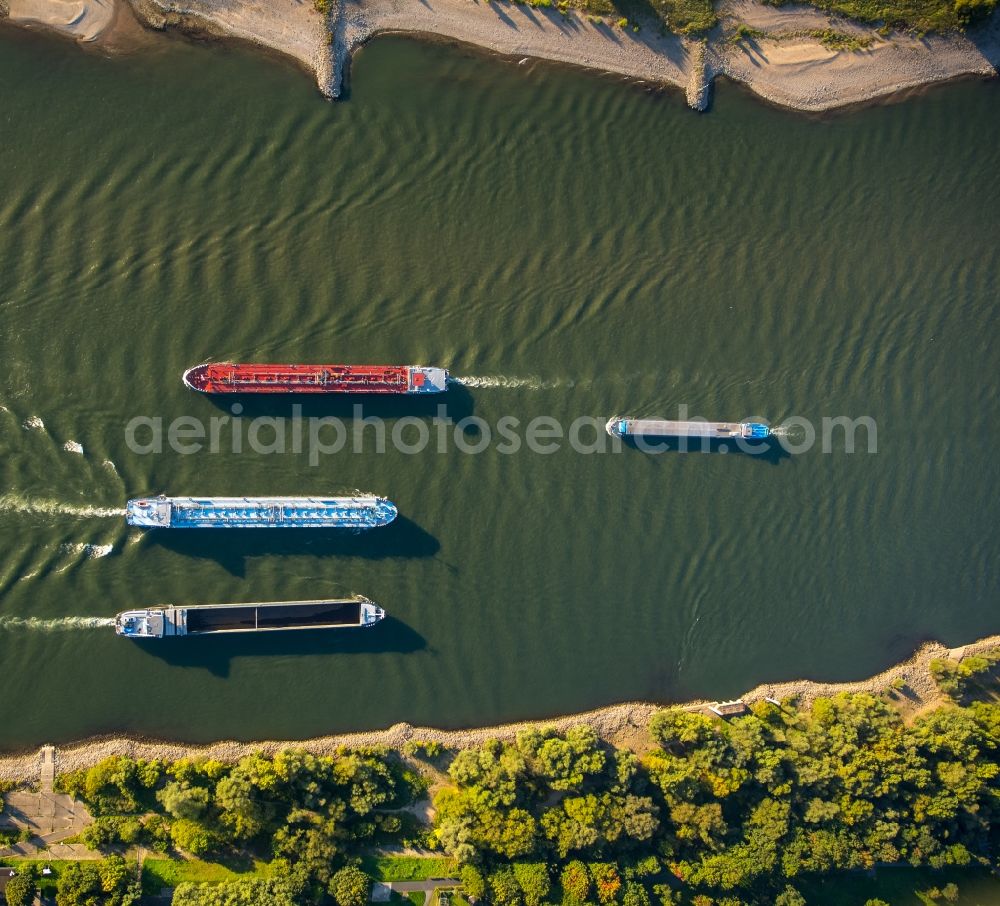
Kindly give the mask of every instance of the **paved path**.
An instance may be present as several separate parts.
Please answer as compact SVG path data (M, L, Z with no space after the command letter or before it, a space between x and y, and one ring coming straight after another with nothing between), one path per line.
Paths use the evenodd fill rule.
M61 841L78 834L93 820L82 804L67 795L55 792L56 754L54 747L47 744L40 751L40 781L38 791L18 790L5 795L5 808L0 818L0 825L29 828L34 836L33 841L14 845L0 850L0 855L34 855L47 846L46 855L54 859L65 858L101 858L80 844L61 844Z
M386 882L386 886L392 891L405 896L413 892L423 892L425 906L435 906L430 902L434 889L442 887L456 887L460 882L455 878L433 878L420 881L400 881Z

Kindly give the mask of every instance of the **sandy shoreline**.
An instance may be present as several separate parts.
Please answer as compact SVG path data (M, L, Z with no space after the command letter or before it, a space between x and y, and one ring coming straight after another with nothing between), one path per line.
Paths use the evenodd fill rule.
M467 730L446 731L400 723L385 730L333 735L304 740L271 740L251 742L223 741L201 745L146 741L124 736L89 740L58 747L57 760L59 772L88 767L107 756L122 755L137 758L174 760L185 757L205 757L231 762L254 752L274 753L291 748L307 750L316 754L331 754L344 747L385 746L398 749L409 739L434 740L449 748L464 748L491 739L513 739L519 731L531 727L554 727L560 730L583 723L593 726L601 738L615 744L640 750L650 744L646 730L650 717L665 705L633 702L614 705L574 715ZM932 659L943 657L961 658L1000 649L1000 634L952 650L935 641L922 645L910 659L866 680L840 683L821 683L805 680L761 684L741 697L747 704L770 698L780 700L796 697L803 705L818 697L843 692L885 693L900 683L905 684L905 699L909 711L918 713L942 700L928 669ZM17 783L32 783L40 779L41 759L37 752L0 757L0 780ZM711 702L698 701L672 706L693 710L704 710Z
M756 0L722 0L718 7L721 23L704 42L662 33L654 22L642 23L638 32L607 20L516 4L507 0L334 0L329 17L317 12L311 0L0 0L0 14L21 25L49 27L82 41L99 41L111 30L117 5L129 2L137 17L150 29L173 28L248 41L292 57L313 72L322 94L338 97L354 50L378 35L399 33L446 38L509 56L545 59L680 88L696 110L709 105L713 79L721 75L743 84L767 101L804 111L822 111L881 98L903 90L963 76L995 77L1000 60L1000 10L985 24L965 35L918 37L900 32L881 37L874 29L833 17L806 6L772 7ZM866 46L860 50L831 50L809 33L828 29L858 38ZM740 25L753 30L755 36L738 41L734 38Z

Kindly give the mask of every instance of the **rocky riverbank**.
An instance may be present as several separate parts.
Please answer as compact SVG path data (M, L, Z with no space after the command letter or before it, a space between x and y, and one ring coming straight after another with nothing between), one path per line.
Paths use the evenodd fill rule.
M624 703L588 712L541 721L530 721L469 730L445 731L399 723L385 730L328 736L299 741L218 742L204 745L145 741L124 736L90 740L58 748L57 760L59 772L88 767L111 755L124 755L134 758L176 760L185 757L210 758L230 762L254 752L274 753L291 748L304 749L317 754L331 754L344 747L381 746L400 748L410 739L435 741L448 748L461 749L492 739L511 739L528 727L554 727L561 730L583 723L593 726L600 737L616 745L640 751L651 744L646 729L652 715L664 706L651 703ZM910 659L866 680L830 684L804 680L760 685L741 698L747 704L768 699L794 699L804 705L816 698L840 692L901 695L908 713L918 713L943 701L930 673L931 660L946 657L955 659L1000 650L1000 634L952 650L935 641L923 645ZM0 780L16 783L37 782L40 776L43 761L37 753L0 757ZM707 710L711 702L697 701L678 706L690 710Z
M328 14L318 12L311 0L0 0L0 13L23 25L50 27L84 41L97 41L110 29L116 4L130 2L138 18L151 29L175 28L248 41L292 57L314 72L320 91L331 98L339 95L352 53L379 34L400 33L446 38L513 57L547 59L683 89L695 110L708 106L712 80L721 75L740 82L771 102L805 111L820 111L879 98L906 89L963 76L995 76L1000 62L1000 13L968 34L926 37L897 32L885 34L805 6L771 6L755 0L720 0L720 23L703 42L663 33L653 20L620 26L609 19L498 0L332 0Z

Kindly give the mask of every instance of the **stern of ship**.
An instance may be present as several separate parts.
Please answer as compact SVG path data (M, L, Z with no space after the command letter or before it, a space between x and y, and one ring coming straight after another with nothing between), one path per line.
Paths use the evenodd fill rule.
M447 370L435 367L408 366L408 387L407 392L414 394L439 393L447 390L449 374Z
M155 610L134 610L118 613L115 618L115 628L116 634L129 638L161 638L164 634L164 627L163 612Z
M149 528L158 527L168 528L171 523L171 504L169 500L163 497L154 498L134 499L128 501L126 508L126 522L130 525Z

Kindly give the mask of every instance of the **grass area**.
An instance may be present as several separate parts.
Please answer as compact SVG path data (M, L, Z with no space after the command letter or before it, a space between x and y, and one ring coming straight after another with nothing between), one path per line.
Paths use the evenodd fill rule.
M1000 906L1000 880L984 869L952 869L939 871L902 867L879 869L876 874L833 874L825 878L808 879L796 885L810 906L858 906L873 898L881 899L893 906L992 906ZM957 887L957 899L949 900L944 895L949 883Z
M183 882L204 883L220 883L248 877L268 877L270 872L268 863L256 861L249 865L236 868L220 863L193 859L187 860L163 858L150 858L145 860L143 866L142 885L144 894L154 893L164 888L172 888Z
M767 33L761 30L753 28L744 23L740 23L729 37L728 42L734 45L744 41L751 43L767 36Z
M9 858L0 859L0 865L17 867L19 863L31 862L38 867L38 886L43 891L49 891L54 890L60 873L65 866L72 864L76 860L54 860L42 858ZM52 869L52 874L43 878L39 873L44 866Z
M873 38L840 32L832 29L810 31L810 36L818 40L821 44L829 49L837 51L859 51L870 47L873 42Z
M605 19L605 24L637 32L642 22L658 23L663 30L686 35L702 34L714 26L718 20L712 0L513 0L517 2L543 8L554 7L564 13L573 8L590 16Z
M997 0L805 0L812 6L864 22L879 23L909 29L920 33L957 31L984 18L996 8ZM793 0L765 0L775 5L782 5Z
M362 869L374 878L385 882L394 881L410 881L452 877L457 870L456 860L445 857L430 856L426 857L419 856L369 855L362 859Z

